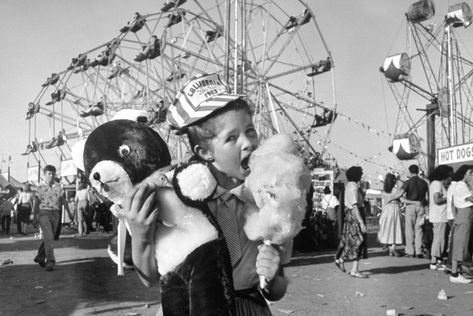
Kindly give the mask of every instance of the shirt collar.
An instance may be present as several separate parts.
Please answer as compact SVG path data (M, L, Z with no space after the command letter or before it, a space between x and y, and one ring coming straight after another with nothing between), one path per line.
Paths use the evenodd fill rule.
M212 199L217 199L221 197L227 191L243 202L245 202L255 204L255 202L253 196L249 190L245 186L243 182L242 184L230 190L227 190L222 187L218 186L214 194Z

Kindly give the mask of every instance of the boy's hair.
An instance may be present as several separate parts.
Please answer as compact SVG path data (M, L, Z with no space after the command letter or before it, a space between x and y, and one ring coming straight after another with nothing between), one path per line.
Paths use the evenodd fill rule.
M413 164L414 165L410 165L408 169L410 173L414 174L418 174L419 172L419 167L417 165Z
M216 136L216 122L215 118L222 114L233 110L238 111L242 110L247 111L250 116L252 114L249 105L244 99L240 98L230 102L225 106L214 111L206 117L192 124L186 128L180 131L187 134L190 146L193 153L198 157L197 152L195 152L195 148L197 145L205 149L209 149L209 145L210 140Z
M56 168L52 165L46 165L43 170L44 173L49 172L47 171L51 172L56 173Z
M359 166L351 166L346 172L346 177L348 181L357 182L359 182L361 179L363 172L362 173L362 168Z

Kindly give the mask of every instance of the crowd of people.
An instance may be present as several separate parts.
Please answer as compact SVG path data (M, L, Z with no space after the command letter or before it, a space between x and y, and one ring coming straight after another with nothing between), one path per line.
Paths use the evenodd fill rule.
M472 260L473 246L471 237L473 217L473 165L463 165L455 171L451 166L441 165L435 168L427 178L421 176L418 165L410 165L409 170L409 178L403 182L398 174L387 173L384 178L382 197L382 211L379 217L379 230L377 234L378 241L384 245L390 256L426 259L430 259L429 269L443 271L449 274L449 279L451 283L467 284L473 281L465 275L473 275L470 269ZM369 277L358 271L359 260L366 257L366 226L362 192L357 184L361 178L359 167L352 167L347 170L348 185L345 190L345 210L342 236L334 259L336 267L345 272L344 260L349 259L354 261L350 276L364 278ZM404 252L400 251L404 245Z
M63 224L79 231L76 237L81 237L99 229L105 232L113 231L113 223L112 216L108 209L110 204L99 196L89 185L81 184L75 195L70 197L68 202L66 198L64 189L57 179L55 166L48 165L43 168L43 181L37 186L33 192L30 184L25 184L23 188L20 188L17 194L0 200L0 209L2 233L8 235L12 233L10 227L12 222L17 225L16 235L38 234L43 240L34 261L49 271L53 270L55 261L54 252L54 240L58 240Z

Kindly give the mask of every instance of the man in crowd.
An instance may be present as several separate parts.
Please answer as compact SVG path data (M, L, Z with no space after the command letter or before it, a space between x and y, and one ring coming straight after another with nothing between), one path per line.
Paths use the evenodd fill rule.
M43 173L44 181L38 186L33 205L33 209L32 220L37 222L41 228L43 236L43 242L38 250L37 256L33 259L42 267L46 267L46 271L52 271L55 265L54 246L54 240L57 240L59 236L56 237L61 220L62 206L70 213L69 207L65 197L63 189L60 184L55 181L56 173L56 168L51 165L44 166Z
M408 257L412 257L416 256L419 258L423 258L422 251L422 244L423 238L422 225L424 218L425 211L424 208L427 205L429 190L428 184L418 176L419 172L419 167L414 164L409 167L410 176L408 180L404 182L401 189L404 193L404 197L400 200L406 204L405 221L405 242L406 240L405 255Z

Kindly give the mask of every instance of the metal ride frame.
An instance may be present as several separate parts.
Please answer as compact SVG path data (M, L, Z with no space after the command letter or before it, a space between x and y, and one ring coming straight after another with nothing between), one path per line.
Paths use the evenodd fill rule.
M336 112L336 104L333 59L312 10L303 1L289 2L282 0L234 0L192 1L179 0L166 2L160 12L147 14L136 13L120 30L118 34L108 42L78 54L66 69L52 74L42 85L41 90L31 103L28 112L30 119L30 130L28 144L39 145L29 153L39 162L47 145L56 152L59 159L68 159L70 152L68 141L85 137L97 126L109 120L121 110L132 109L146 112L150 125L158 131L168 143L173 157L182 158L188 150L181 137L176 137L164 121L166 110L177 92L187 79L199 72L218 72L228 83L233 92L245 95L254 110L255 123L263 138L276 132L291 133L306 157L317 153L322 159ZM53 143L60 131L66 141ZM47 129L50 135L39 134Z

